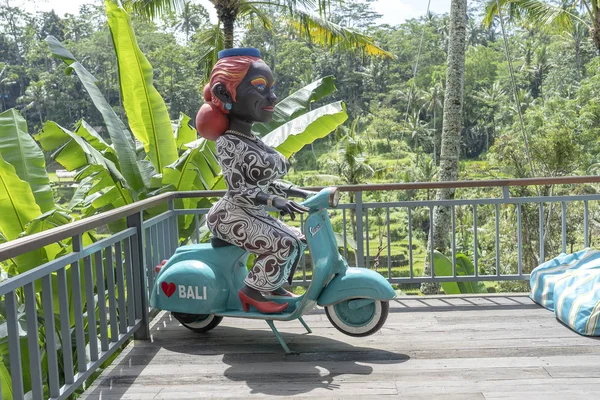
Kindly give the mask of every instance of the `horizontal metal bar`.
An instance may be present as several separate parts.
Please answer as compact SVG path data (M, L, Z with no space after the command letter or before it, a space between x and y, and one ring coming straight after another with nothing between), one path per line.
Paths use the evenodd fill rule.
M100 240L83 248L82 253L82 258L86 256L91 255L95 253L100 250L110 246L118 242L126 239L136 234L135 228L127 228L115 234Z
M570 202L590 200L600 200L600 194L592 194L594 195L562 196L550 196L546 197L542 196L530 197L513 197L505 199L501 198L464 199L452 200L409 201L397 202L363 203L364 208L372 208L370 209L393 207L414 207L447 206L455 205L456 206L498 204L521 204L525 203L554 202L558 203L565 201Z
M403 278L393 278L388 281L392 284L411 283L436 282L440 283L443 282L463 282L486 281L511 281L530 280L529 274L525 275L480 275L476 276L472 275L464 276L459 275L455 277L449 276L437 276L434 278L427 277Z
M175 211L173 210L169 210L162 213L143 222L142 226L144 230L145 229L157 224L165 220L174 215L175 215Z
M179 209L173 210L173 211L176 216L185 215L206 215L210 209L206 208L204 209Z
M480 275L476 277L474 275L466 276L458 276L454 277L450 276L437 276L433 278L429 277L416 277L412 278L408 277L404 278L392 278L388 280L391 284L417 284L425 282L462 282L485 281L520 281L529 280L530 278L529 274L520 276L518 275ZM297 286L306 287L310 285L312 281L294 280L291 286Z
M414 207L447 206L485 205L488 204L517 204L546 202L550 203L554 202L558 203L563 201L572 202L581 201L600 200L600 194L594 194L590 195L566 196L548 196L524 197L468 199L448 200L433 200L393 202L363 203L364 208L374 209L385 208ZM174 211L176 215L183 215L198 214L203 215L208 213L209 209L179 209ZM350 203L345 203L337 206L336 209L354 209L356 204Z
M471 188L519 186L554 185L567 184L600 183L600 176L570 176L566 177L549 177L514 179L488 180L476 180L433 182L418 182L404 183L382 184L348 185L336 186L340 191L345 192L407 190L438 189L447 188ZM224 195L224 191L216 191L212 192L202 191L187 192L183 191L174 193L175 198L218 197ZM323 186L312 186L303 188L310 191L322 190Z

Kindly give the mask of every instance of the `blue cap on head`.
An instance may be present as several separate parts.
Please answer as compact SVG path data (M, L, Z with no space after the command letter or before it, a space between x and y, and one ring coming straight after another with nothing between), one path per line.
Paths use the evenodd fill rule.
M218 52L218 58L219 60L226 57L237 56L245 56L260 57L260 51L255 48L232 48L230 49L222 50Z

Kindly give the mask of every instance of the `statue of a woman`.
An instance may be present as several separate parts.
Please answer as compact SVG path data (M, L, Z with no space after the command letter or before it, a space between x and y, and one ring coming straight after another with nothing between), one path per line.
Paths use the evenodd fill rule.
M274 80L270 68L262 61L258 49L240 48L219 51L219 60L212 70L210 82L204 89L204 97L207 102L200 110L196 119L196 127L203 137L216 141L217 157L228 188L226 195L212 206L207 216L209 230L215 237L254 253L257 257L245 280L245 286L239 290L238 294L245 311L249 311L250 304L263 313L280 313L287 307L287 303L280 304L265 298L263 294L275 296L294 296L282 287L286 281L291 282L295 268L306 246L305 238L299 230L288 226L266 212L265 206L272 206L294 219L296 213L304 213L308 209L286 198L289 196L306 197L311 193L278 181L288 172L289 163L282 155L265 144L251 132L253 122L271 122L277 98L274 93Z

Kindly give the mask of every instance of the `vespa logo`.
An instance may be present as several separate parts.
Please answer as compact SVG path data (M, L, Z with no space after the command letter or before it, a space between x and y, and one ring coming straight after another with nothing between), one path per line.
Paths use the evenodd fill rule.
M315 236L322 228L322 225L320 224L317 225L309 228L309 233L310 231L311 236Z
M178 288L178 297L184 299L207 300L207 289L204 285L200 294L199 286L183 285L177 285L172 282L162 282L161 288L166 296L170 298L176 291Z

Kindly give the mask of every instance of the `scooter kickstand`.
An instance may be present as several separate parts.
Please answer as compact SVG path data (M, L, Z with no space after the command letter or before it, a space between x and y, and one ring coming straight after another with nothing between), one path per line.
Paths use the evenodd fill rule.
M312 331L308 325L307 324L302 317L299 317L298 319L307 331L308 334L312 333Z
M286 355L287 354L291 354L291 352L283 339L276 328L273 321L271 320L266 320L267 324L269 325L276 337L279 343L282 347Z

